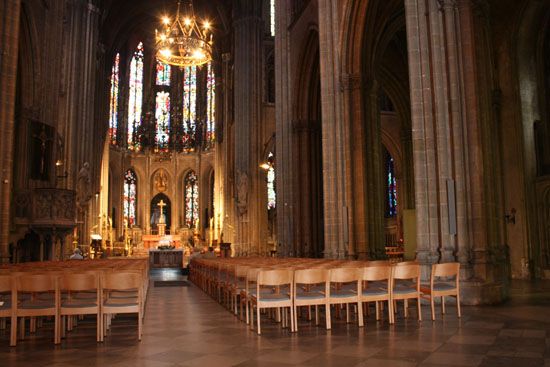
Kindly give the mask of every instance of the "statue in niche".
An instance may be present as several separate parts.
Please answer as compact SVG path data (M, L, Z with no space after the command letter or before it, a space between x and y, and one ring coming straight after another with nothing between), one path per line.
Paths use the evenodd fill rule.
M154 181L156 189L160 192L163 192L167 190L168 184L168 179L167 174L164 170L160 170L156 173Z
M241 216L247 212L248 200L249 179L247 173L241 171L237 171L237 207L238 211Z
M91 189L91 176L89 164L88 162L85 162L79 172L77 178L77 193L78 197L77 201L80 208L83 209L92 196Z

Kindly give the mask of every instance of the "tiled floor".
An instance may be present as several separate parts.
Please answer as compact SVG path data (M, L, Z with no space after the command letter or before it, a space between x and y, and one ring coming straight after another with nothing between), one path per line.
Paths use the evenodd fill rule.
M143 341L137 342L133 318L118 318L114 323L113 330L102 345L95 342L95 322L84 322L63 341L61 346L54 346L51 327L46 327L14 348L8 348L8 331L0 331L0 366L196 366L404 366L488 366L511 367L550 366L550 283L513 283L513 298L504 305L492 307L464 307L464 317L458 321L451 306L446 316L433 323L429 319L429 307L424 307L425 322L420 323L414 318L405 321L400 314L394 326L368 318L364 329L335 320L330 332L301 320L299 334L292 334L269 321L263 323L263 335L259 337L244 324L194 286L186 287L150 287L145 320ZM177 273L156 274L155 279L178 280Z

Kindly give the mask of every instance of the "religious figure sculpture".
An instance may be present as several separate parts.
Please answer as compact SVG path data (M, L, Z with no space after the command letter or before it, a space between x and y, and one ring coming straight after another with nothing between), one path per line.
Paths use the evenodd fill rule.
M155 176L155 181L154 179L156 189L160 192L165 192L168 186L168 180L167 173L163 170L162 169L157 172Z
M79 172L77 178L77 192L78 197L77 201L80 208L83 209L88 201L92 198L91 187L91 176L89 164L88 162L85 162Z
M248 200L248 193L249 179L247 173L241 171L237 171L237 207L238 211L241 216L247 212Z

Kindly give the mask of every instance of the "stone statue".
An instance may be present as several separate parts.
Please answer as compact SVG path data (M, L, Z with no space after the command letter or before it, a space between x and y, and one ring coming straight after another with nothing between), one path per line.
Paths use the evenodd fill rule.
M89 164L88 162L85 162L79 172L77 178L77 194L78 196L77 201L80 208L84 208L87 202L91 199L92 195L91 188L91 176Z
M165 171L161 169L156 173L154 182L155 184L156 189L160 192L165 192L168 186L168 179L167 175Z
M237 198L236 202L239 215L244 215L247 211L248 201L249 179L247 173L241 171L237 171Z

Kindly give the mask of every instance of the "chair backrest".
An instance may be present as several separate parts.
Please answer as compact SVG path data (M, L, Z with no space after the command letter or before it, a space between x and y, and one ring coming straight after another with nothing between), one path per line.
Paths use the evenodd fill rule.
M142 285L142 278L139 272L132 272L122 271L124 272L111 273L107 273L103 274L103 288L110 290L120 290L139 289Z
M4 293L9 292L12 290L12 277L8 275L0 275L0 293Z
M454 263L447 263L433 264L432 267L432 277L445 277L458 276L460 267L460 263L456 262L452 262Z
M380 266L370 266L363 268L362 273L362 280L367 281L374 281L389 280L391 277L392 267L388 264Z
M257 285L260 286L266 285L267 286L277 286L282 285L291 284L293 280L293 272L288 269L271 269L269 270L259 270L257 277Z
M390 261L388 260L373 260L371 261L366 261L364 262L364 266L380 266L389 265L390 263Z
M339 283L343 283L357 281L361 278L361 269L352 267L344 267L342 268L331 268L329 271L329 277L331 282Z
M59 284L60 290L65 291L76 291L95 290L99 289L99 278L97 274L91 273L75 273L71 274L65 274L59 278Z
M393 276L392 274L393 279L414 279L420 277L420 264L414 264L410 263L408 264L404 264L397 266L393 266L392 271L393 269Z
M413 261L403 261L392 264L395 266L399 266L414 265L419 265L419 262L415 260L411 260Z
M294 271L294 280L295 284L315 284L326 283L329 279L329 273L326 269L318 268L310 268L308 269L298 269Z
M57 277L53 275L49 274L28 274L16 276L15 281L16 288L18 292L44 292L55 291L57 288Z

